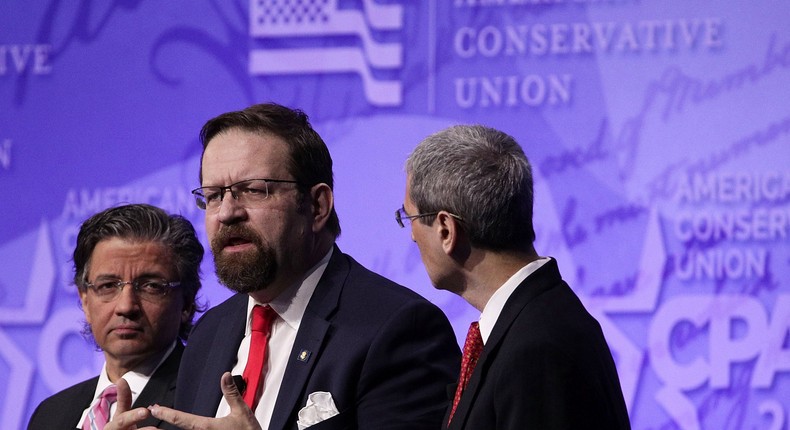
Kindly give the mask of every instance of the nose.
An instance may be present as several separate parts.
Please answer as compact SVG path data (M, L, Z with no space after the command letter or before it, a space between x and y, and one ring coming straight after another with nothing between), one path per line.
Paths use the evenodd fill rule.
M246 210L233 195L228 189L224 195L220 203L220 206L217 213L218 221L227 225L236 223L246 218Z
M129 315L138 313L140 309L139 297L135 294L134 288L129 284L125 284L115 302L115 312L120 315Z

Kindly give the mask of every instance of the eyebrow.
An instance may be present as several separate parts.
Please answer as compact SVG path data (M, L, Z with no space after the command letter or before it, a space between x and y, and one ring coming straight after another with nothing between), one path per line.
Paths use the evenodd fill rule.
M167 279L169 277L163 273L159 272L145 272L132 279L134 280L138 279L159 278ZM106 280L110 281L115 280L122 280L121 276L114 274L101 274L96 276L95 281L102 280Z

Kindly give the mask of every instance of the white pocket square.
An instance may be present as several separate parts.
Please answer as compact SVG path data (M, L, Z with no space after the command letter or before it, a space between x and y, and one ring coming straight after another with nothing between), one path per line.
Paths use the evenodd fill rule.
M303 430L309 427L325 420L339 414L330 392L319 392L309 394L306 406L299 411L297 423L299 430Z

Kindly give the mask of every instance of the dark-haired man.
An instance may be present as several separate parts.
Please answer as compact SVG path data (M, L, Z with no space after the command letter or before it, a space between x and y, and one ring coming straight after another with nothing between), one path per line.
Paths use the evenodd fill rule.
M201 187L193 191L199 207L205 210L206 227L219 280L237 294L205 314L197 324L185 352L180 371L175 409L153 407L151 413L183 428L236 428L301 429L311 425L318 429L434 429L440 426L446 403L446 386L454 380L460 354L451 326L441 310L412 291L364 268L334 243L341 231L334 205L332 161L328 149L303 112L275 104L261 104L210 119L202 129Z
M135 406L173 405L179 363L184 349L181 340L186 338L192 326L192 319L197 308L196 297L201 285L199 271L204 251L190 222L181 216L171 215L150 205L134 204L107 209L89 218L81 226L73 256L76 283L86 321L86 336L91 337L104 356L105 362L100 375L66 389L44 400L37 408L28 425L28 430L79 429L100 429L115 414L117 385L122 378L122 384L131 390L130 400ZM162 420L149 417L139 425L160 425Z

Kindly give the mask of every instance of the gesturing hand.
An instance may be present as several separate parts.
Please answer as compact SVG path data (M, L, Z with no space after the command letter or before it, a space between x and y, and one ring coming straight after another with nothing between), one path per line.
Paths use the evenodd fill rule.
M235 384L230 372L225 372L221 378L221 389L224 397L230 407L230 415L220 418L214 418L195 415L156 405L150 407L150 411L153 416L186 430L219 430L228 429L251 430L260 430L261 428L253 413L244 401Z
M132 397L130 388L127 382L122 377L116 382L117 394L117 403L116 411L111 421L103 428L106 430L136 430L139 422L149 417L150 413L146 408L142 407L131 410Z

